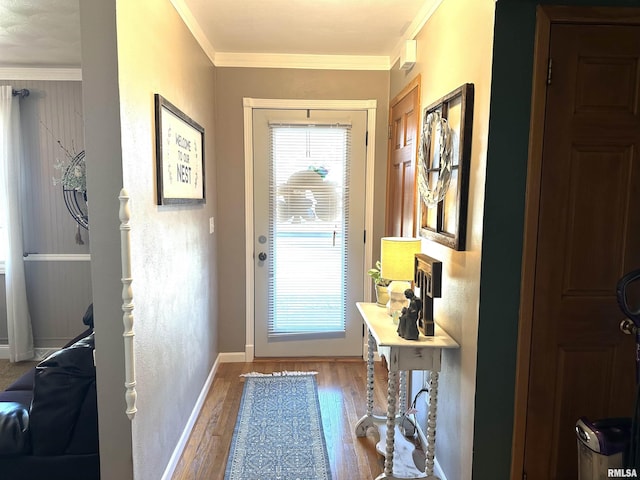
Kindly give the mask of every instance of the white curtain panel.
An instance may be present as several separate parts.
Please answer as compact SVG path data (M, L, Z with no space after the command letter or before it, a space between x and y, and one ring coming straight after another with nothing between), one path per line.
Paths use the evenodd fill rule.
M19 202L23 157L20 128L19 98L12 96L12 86L0 86L0 220L6 228L1 229L6 236L7 254L5 261L5 283L9 349L11 363L30 359L34 357L33 339L31 321L27 301L23 248L21 206Z

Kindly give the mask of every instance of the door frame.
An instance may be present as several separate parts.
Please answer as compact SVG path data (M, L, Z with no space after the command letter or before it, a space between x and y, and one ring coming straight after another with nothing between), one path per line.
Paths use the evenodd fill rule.
M365 196L365 232L373 232L374 173L377 100L309 100L287 99L266 99L243 97L244 130L245 204L245 260L246 302L245 309L246 313L245 324L246 331L245 344L245 361L250 362L254 360L254 329L255 315L254 306L255 284L255 267L253 246L254 242L253 177L253 109L298 109L367 111L367 130ZM364 265L370 265L373 257L372 242L365 242L365 252ZM364 288L365 296L364 301L371 301L371 289ZM362 276L363 287L368 279L365 268L363 269Z
M515 387L514 414L514 422L512 444L511 480L522 480L524 466L526 425L533 317L535 269L536 262L540 192L542 169L548 63L551 27L552 23L597 24L601 23L616 24L640 24L640 17L638 8L614 7L577 7L538 5L536 13L536 24L534 47L531 106L525 205L521 282Z

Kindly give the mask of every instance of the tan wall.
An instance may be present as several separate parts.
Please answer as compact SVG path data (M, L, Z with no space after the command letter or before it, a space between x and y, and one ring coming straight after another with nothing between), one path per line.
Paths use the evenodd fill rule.
M92 269L96 312L96 345L102 477L109 479L158 479L162 477L217 355L216 237L209 234L209 217L215 216L216 199L214 67L198 45L170 2L151 0L101 0L82 3L83 79L87 156L93 155L88 173L90 188L96 191L96 201L90 200L90 215L97 220L96 238L92 238ZM204 205L178 206L157 206L156 199L154 93L159 93L204 127L207 201ZM118 212L117 194L123 185L131 196L131 247L137 380L137 413L132 424L125 415L122 325Z
M221 352L245 352L245 243L243 121L243 97L301 99L375 99L378 103L376 132L375 185L376 192L384 192L386 187L386 160L389 72L375 71L337 71L243 68L216 68L217 107L216 154L219 159L217 193L220 204L215 230L219 233L219 264L218 275L221 280L219 292L219 347ZM380 238L384 228L384 194L376 196L374 209L375 221L373 234L367 238L374 239L374 256L378 255Z
M443 368L440 379L436 457L447 479L470 479L473 447L474 404L480 282L480 265L482 238L484 191L488 133L494 12L495 4L494 0L447 0L438 8L417 37L417 63L410 72L392 70L390 97L394 96L417 74L421 74L421 109L429 105L465 83L473 83L475 88L474 114L470 177L466 251L458 252L428 240L423 240L423 252L443 262L443 277L442 298L435 301L435 317L437 322L459 342L461 350L443 353Z

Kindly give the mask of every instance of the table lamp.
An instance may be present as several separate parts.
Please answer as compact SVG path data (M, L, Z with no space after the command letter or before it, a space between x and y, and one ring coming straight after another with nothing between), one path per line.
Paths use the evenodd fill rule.
M411 288L411 282L414 278L415 254L421 252L421 240L416 238L396 237L383 237L381 240L381 277L392 281L388 287L389 297L389 301L387 305L387 310L388 314L394 317L394 321L401 312L403 307L408 306L408 300L404 294L405 290Z

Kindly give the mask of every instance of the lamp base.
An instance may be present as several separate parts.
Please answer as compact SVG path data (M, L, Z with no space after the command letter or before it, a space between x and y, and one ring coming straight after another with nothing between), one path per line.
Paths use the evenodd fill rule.
M387 306L387 313L394 318L396 322L402 312L402 308L409 306L409 301L404 294L405 290L410 289L412 285L407 281L392 281L388 287L389 299Z

